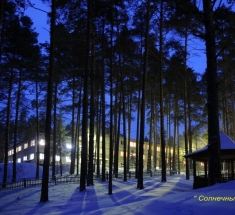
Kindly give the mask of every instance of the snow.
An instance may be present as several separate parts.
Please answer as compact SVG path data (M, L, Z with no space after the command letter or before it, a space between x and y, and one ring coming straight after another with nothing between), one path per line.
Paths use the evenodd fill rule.
M221 149L235 149L235 142L228 136L222 131L220 131L220 137Z
M220 131L220 141L221 149L224 150L228 149L232 150L235 149L235 142L227 135L222 131ZM193 152L186 155L185 157L189 157L189 156L197 154L208 150L208 145L207 145L203 148Z
M66 214L103 215L115 214L130 215L147 215L151 214L168 215L209 214L217 215L224 214L229 215L234 214L235 206L235 194L234 190L235 186L235 181L229 182L195 190L192 189L193 179L185 180L185 175L167 176L167 182L162 183L159 177L148 177L144 178L144 189L140 190L136 188L137 181L133 178L124 183L121 179L113 179L113 194L108 196L108 182L101 182L98 180L94 180L94 186L88 186L86 191L80 192L78 184L60 184L49 186L49 201L44 203L39 203L40 197L41 187L23 188L11 190L0 190L0 215L16 215L20 214L29 215L37 214L62 215ZM27 170L19 172L18 177L23 178L25 177L26 172L35 172L34 165L26 165ZM0 169L0 181L2 177L2 169Z

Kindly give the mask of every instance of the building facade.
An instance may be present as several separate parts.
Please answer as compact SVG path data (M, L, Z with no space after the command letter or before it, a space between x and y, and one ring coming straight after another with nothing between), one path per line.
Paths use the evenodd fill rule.
M38 143L35 135L30 138L19 142L16 147L16 163L27 162L36 162L37 158L37 143L39 146L39 161L42 165L44 158L44 151L45 139L43 134L39 134ZM151 154L149 154L149 143L146 141L144 144L144 152L143 157L144 167L145 171L149 162L151 162L151 166L152 170L157 169L161 166L160 151L160 144L156 144L155 148L151 143ZM71 137L67 136L60 144L56 143L56 151L57 149L55 161L59 166L60 158L60 154L62 155L62 164L70 164L71 160L70 156L71 150ZM132 138L129 145L130 147L129 168L132 172L135 168L136 154L136 141ZM123 137L120 136L118 156L118 169L123 171L124 157L124 144ZM94 165L98 162L96 161L98 152L99 154L100 166L102 165L102 144L100 144L99 152L98 151L96 145L96 137L94 137ZM108 168L109 162L109 152L110 144L109 139L110 141L109 135L106 135L106 150L105 148L106 154L106 168ZM172 162L173 147L168 147L166 150L166 158L168 164L171 159ZM13 156L14 152L13 147L9 147L8 158L9 162L13 162ZM82 164L81 163L81 155L80 157L81 151L81 136L79 139L79 160L78 165ZM184 150L180 149L180 157L183 158ZM154 163L154 159L156 159L156 167L153 167ZM156 154L155 152L156 157L154 157L154 148L156 149ZM52 149L51 150L51 157L50 161L52 162ZM63 153L60 153L60 146L62 149ZM94 166L95 170L95 172L98 167ZM75 161L77 164L77 155ZM184 162L182 159L181 164L182 162L182 166ZM102 139L100 139L100 143L102 143ZM52 148L52 142L50 147ZM125 151L128 152L128 149Z

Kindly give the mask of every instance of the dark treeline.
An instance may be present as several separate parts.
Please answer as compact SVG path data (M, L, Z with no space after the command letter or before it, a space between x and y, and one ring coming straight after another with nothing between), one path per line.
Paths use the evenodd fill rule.
M72 1L58 0L44 1L52 7L47 15L50 26L50 42L39 43L37 39L38 34L33 27L32 17L25 16L25 11L29 6L44 13L43 8L37 8L28 0L2 0L0 7L0 106L0 156L4 158L4 182L7 177L8 149L10 145L15 146L18 141L34 134L45 133L46 149L53 148L55 153L56 143L66 131L72 138L70 175L75 173L77 150L82 147L80 177L80 191L86 190L86 186L93 185L93 176L94 146L102 146L102 156L97 152L97 174L102 181L106 181L105 164L109 167L109 178L113 179L111 172L117 173L119 135L124 135L124 174L128 171L130 163L130 135L135 131L136 147L136 169L137 187L143 190L143 145L147 134L149 143L154 145L154 151L149 150L148 157L155 156L156 142L161 145L162 182L166 182L166 166L167 146L171 138L174 147L171 168L176 170L177 150L179 135L179 130L183 130L186 153L192 152L193 139L208 132L208 141L211 146L209 168L210 185L214 185L218 179L219 154L216 154L219 144L219 129L223 129L230 137L235 138L234 80L235 18L231 2L204 0L200 6L197 1L165 0L122 1L118 0L88 0ZM207 68L203 74L189 66L194 55L206 53ZM41 201L48 201L48 188L47 184L49 160L49 150L45 150L44 174ZM110 151L105 151L106 140L104 135L110 133L109 144ZM189 178L190 161L186 160L186 178ZM109 194L112 194L112 180L109 180ZM82 136L82 146L78 146L78 136ZM149 163L148 168L156 168L156 163ZM105 160L105 154L109 154L109 165ZM199 43L203 50L196 50ZM103 159L100 170L99 158ZM16 181L16 172L11 180ZM16 158L12 161L15 167Z

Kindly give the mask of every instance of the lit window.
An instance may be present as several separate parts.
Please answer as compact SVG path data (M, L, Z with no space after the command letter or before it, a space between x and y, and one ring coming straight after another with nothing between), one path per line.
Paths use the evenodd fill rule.
M24 145L24 149L28 148L28 143L25 143Z
M18 158L17 161L17 163L21 163L21 158Z
M45 140L41 139L39 143L41 145L45 145Z
M124 156L124 152L122 150L120 156L123 157ZM126 151L126 156L128 156L128 153Z
M30 160L33 160L34 158L34 153L30 154Z
M42 153L40 153L39 158L40 160L44 160L44 154Z
M18 152L22 150L22 146L18 146L16 151Z
M145 159L145 155L143 155L143 159Z
M60 161L60 156L56 155L56 156L55 160L58 161Z
M66 143L66 147L67 149L71 149L72 147L73 146L69 143Z
M12 148L11 152L12 150L12 156L14 154L14 150Z
M11 155L11 149L8 153L8 155Z
M35 140L31 140L30 145L31 146L35 146Z
M66 162L71 162L71 161L70 157L66 156Z
M27 160L27 156L24 156L23 159L23 161L26 161Z
M130 142L130 147L136 147L136 143L134 142Z

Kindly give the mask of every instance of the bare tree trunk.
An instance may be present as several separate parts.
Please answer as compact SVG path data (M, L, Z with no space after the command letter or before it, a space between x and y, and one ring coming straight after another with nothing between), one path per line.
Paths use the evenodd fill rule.
M187 107L188 93L188 89L187 82L188 84L187 67L187 47L188 33L186 29L185 36L185 44L184 61L184 117L185 123L184 121L185 130L184 128L185 142L185 154L188 154L188 111ZM186 164L186 180L188 180L190 179L189 170L189 160L186 156L185 160Z
M117 121L118 119L117 124L118 126L117 131L117 135L115 147L115 177L118 177L118 171L119 155L119 148L120 132L121 116L121 105L119 105L118 117ZM120 101L121 103L121 99L120 97ZM120 96L121 98L121 95Z
M89 73L90 62L89 57L90 59L90 51L91 31L91 24L92 19L91 15L92 11L91 12L93 2L94 1L90 0L88 2L88 7L87 26L87 32L86 51L86 60L85 64L84 83L83 102L82 126L82 145L81 162L81 166L80 185L80 192L86 190L86 186L87 166L87 155L88 135L88 93L89 79L90 71Z
M151 169L152 167L151 156L152 158L152 138L153 130L153 126L154 120L153 122L154 114L154 107L153 102L154 104L154 99L153 90L151 90L151 100L150 104L151 102L150 118L150 124L149 139L149 143L148 156L147 169L148 173Z
M51 114L52 104L53 86L54 66L54 45L55 25L56 13L55 0L51 0L51 12L50 41L50 46L49 67L48 85L47 96L47 107L46 114L45 135L45 139L44 156L43 171L43 175L41 193L41 197L40 202L45 202L49 200L48 197L48 187L49 175L50 155L50 146L51 126Z
M218 107L217 76L217 64L216 59L215 36L215 27L213 17L213 1L209 0L203 0L204 17L205 31L206 31L205 38L206 47L207 67L206 73L207 81L207 97L208 119L208 139L209 161L209 175L208 173L209 181L209 185L213 185L220 181L221 175L221 169L220 164L221 166L220 155L220 142L218 112Z
M192 126L191 111L190 97L189 95L188 104L188 133L189 149L189 153L193 152L192 151L192 140L193 142L192 137ZM189 169L193 169L193 164L191 158L189 161Z
M71 131L72 129L71 134L71 157L70 170L70 174L74 174L75 166L75 160L76 148L74 138L75 122L74 123L75 115L75 74L73 74L73 81L72 98L72 114L71 127L72 125Z
M22 79L22 68L21 68L19 77L18 88L17 94L16 111L15 117L14 134L14 144L13 151L14 149L13 160L13 173L12 182L15 182L16 180L16 150L17 139L18 131L18 118L19 114L20 100L21 93Z
M82 93L82 89L80 89L79 98L78 104L77 119L77 123L75 139L75 143L77 146L76 145L77 151L77 175L79 175L79 167L80 151L80 136L79 138L80 134L80 119L81 107ZM82 79L81 82L82 84ZM77 140L77 145L76 143Z
M140 117L140 95L141 89L139 88L138 96L137 111L137 117L136 128L137 126L136 131L136 158L135 173L135 178L138 178L139 166L139 123L140 119L139 121Z
M6 119L5 136L5 146L4 163L4 168L3 175L2 186L3 188L6 187L7 178L8 170L8 155L9 139L10 123L11 105L11 98L12 90L13 74L13 70L11 70L11 73L9 81L8 95L7 110Z
M174 141L173 146L173 159L172 168L175 172L176 168L176 151L177 135L177 126L178 110L178 99L176 94L175 93L174 106L174 138L173 143Z
M110 142L109 159L109 185L108 194L111 195L112 193L112 176L113 158L113 29L114 25L113 14L113 2L114 1L110 0L111 12L111 36L110 34L111 40L111 45L110 62Z
M163 0L161 0L160 17L160 51L159 49L160 53L160 119L161 143L161 152L162 170L162 175L161 180L162 182L166 182L167 181L166 176L166 168L165 151L165 141L164 132L165 134L164 127L164 114L163 91L163 66L163 62L162 58L163 54L163 37L162 33L163 29Z
M98 103L100 104L99 106L97 105L97 124L96 137L97 135L96 144L97 147L96 148L97 153L96 166L97 164L96 169L96 176L99 177L100 177L100 141L101 121L102 116L101 113L102 107L101 102L99 96L98 97Z
M177 122L177 129L176 127L177 133L177 154L178 168L178 174L180 174L180 168L181 170L180 165L180 148L179 135L179 131L178 118L176 124ZM177 106L178 108L178 103Z
M149 32L150 12L150 0L148 0L147 5L146 23L145 42L144 64L143 72L142 89L142 93L141 110L140 129L140 133L139 152L139 164L138 175L137 188L142 189L144 188L143 183L143 151L145 131L145 105L146 99L145 99L147 79L148 61L148 48L149 36Z
M61 134L59 130L59 141L58 139L59 146L60 160L60 174L62 177L62 153L61 140Z
M95 129L94 131L95 123L95 107L94 109L95 103L95 79L94 81L95 75L95 40L94 31L92 31L92 66L90 78L90 127L89 146L89 156L88 169L87 186L95 184L93 182L93 170L94 152L94 137Z
M36 179L39 178L39 107L38 96L39 98L38 91L38 71L37 69L36 76L36 96L35 94L36 98L35 97L36 101Z
M57 89L58 87L57 80L54 87L54 128L53 141L52 162L52 176L54 179L55 175L55 167L56 159L55 161L56 153L56 149L57 133Z
M127 170L129 173L130 169L130 143L131 127L131 123L132 107L132 93L129 97L128 106L129 111L128 112L128 134L127 149L127 156L128 154L127 161Z

